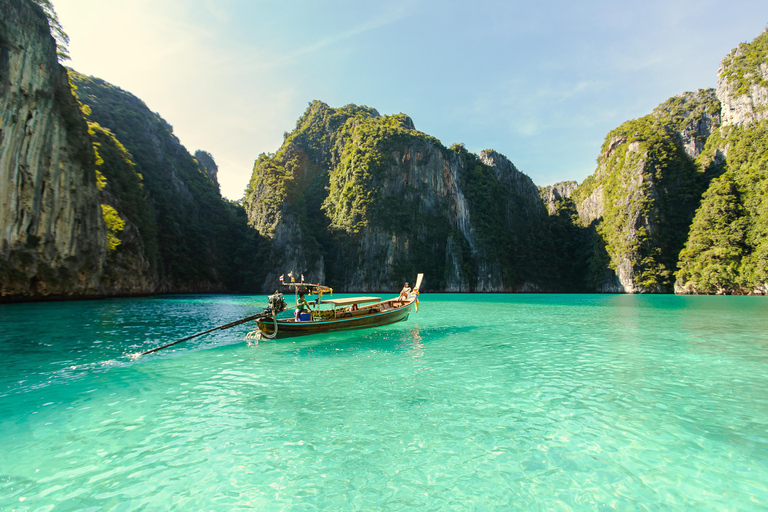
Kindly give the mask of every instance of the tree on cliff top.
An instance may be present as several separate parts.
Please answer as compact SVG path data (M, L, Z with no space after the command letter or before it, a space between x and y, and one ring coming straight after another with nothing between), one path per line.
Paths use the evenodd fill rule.
M56 41L57 47L57 54L60 61L70 60L69 50L68 52L69 37L63 29L53 6L53 3L49 0L31 0L42 9L48 20L52 35Z

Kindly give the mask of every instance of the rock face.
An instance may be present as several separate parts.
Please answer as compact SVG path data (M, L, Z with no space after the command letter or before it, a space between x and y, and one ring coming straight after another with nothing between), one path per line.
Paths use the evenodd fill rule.
M111 132L91 121L89 128L96 158L97 187L100 191L100 200L104 211L111 212L105 218L107 225L108 254L101 282L106 294L145 294L157 292L160 281L158 274L159 254L157 240L157 228L150 203L143 185L142 177L136 170L130 154Z
M695 92L687 92L671 98L664 103L655 108L652 114L659 122L671 128L677 133L686 154L692 159L696 159L701 153L709 136L721 123L721 105L714 89L701 89Z
M539 187L539 193L547 208L549 214L552 215L556 213L558 202L570 198L578 186L577 181L567 181L563 182L559 182L551 186L543 187Z
M629 293L670 292L673 288L673 276L688 228L702 193L712 176L698 171L693 159L700 154L708 137L719 125L719 104L712 90L702 90L674 97L656 108L651 115L625 123L607 136L600 155L596 172L585 180L572 194L582 225L594 227L610 258L609 266L615 275L608 272L598 291L620 291Z
M272 238L272 259L276 264L268 275L265 287L272 286L279 273L304 273L309 281L327 281L337 289L364 291L396 290L421 271L427 275L427 289L451 291L506 291L538 288L538 282L528 282L529 268L536 266L533 247L535 227L547 217L536 186L501 154L487 150L477 157L459 145L447 149L437 140L415 130L412 120L405 115L381 116L373 109L351 105L337 109L314 101L276 155L260 155L245 200L250 222L265 236Z
M132 249L143 265L156 269L149 292L212 292L256 289L255 276L260 273L258 236L247 225L241 208L222 199L216 179L217 168L212 157L203 151L198 152L198 159L192 156L173 133L172 126L134 95L100 79L83 75L71 69L70 74L80 101L90 109L89 120L108 130L123 145L135 170L141 176L141 186L148 199L147 206L136 205L123 210L127 220L136 220L147 212L153 219L155 229L149 221L141 223L146 227L138 230L145 252L143 256L136 252L140 249L134 245ZM117 253L129 248L127 244L117 248ZM125 158L115 155L116 165ZM108 177L106 189L109 193L111 181ZM126 169L121 173L128 176L132 173ZM138 274L135 286L141 286Z
M0 196L0 295L17 297L86 295L100 293L100 278L106 255L105 230L95 180L93 151L78 104L71 92L66 70L57 63L56 47L43 12L31 2L23 0L3 0L0 6Z
M219 186L217 177L218 173L218 168L212 155L206 151L200 150L195 150L194 156L202 168L215 184Z
M722 127L714 132L707 142L699 161L705 172L716 174L705 193L691 225L688 239L681 253L675 288L676 293L759 294L768 294L768 185L768 45L768 29L750 43L742 44L723 60L719 69L717 95L722 103Z
M768 31L765 31L752 42L742 44L731 52L721 63L718 73L717 96L722 104L722 121L724 126L744 127L768 118Z

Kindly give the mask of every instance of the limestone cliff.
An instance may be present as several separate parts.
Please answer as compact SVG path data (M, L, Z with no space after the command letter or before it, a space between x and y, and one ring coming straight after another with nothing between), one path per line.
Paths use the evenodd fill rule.
M260 155L245 200L251 223L264 235L273 239L272 259L275 263L264 286L269 286L281 272L304 273L309 281L327 281L337 288L370 292L397 288L420 272L426 272L428 289L451 291L506 291L538 288L539 283L530 280L536 273L527 271L537 266L533 248L534 229L547 215L534 184L504 157L490 150L475 156L459 145L447 149L436 139L416 130L411 119L404 115L381 116L373 109L351 105L337 109L314 101L276 155Z
M159 252L157 237L157 228L149 199L144 189L142 176L137 172L131 155L110 131L91 121L89 128L96 160L97 187L100 191L100 199L106 220L108 247L107 258L101 282L105 294L137 295L158 292L160 282L158 274Z
M578 186L577 181L566 181L564 182L558 182L551 186L539 187L539 193L547 208L548 213L552 215L556 213L558 203L570 198Z
M722 118L724 126L744 127L768 118L768 29L749 43L743 43L729 54L721 63L718 74L717 96L722 104Z
M721 104L714 89L701 89L695 92L687 92L671 98L655 108L651 115L660 123L670 128L677 134L686 154L692 159L696 159L702 152L708 137L721 125Z
M146 292L202 292L252 290L256 288L255 277L261 273L258 258L260 249L258 236L248 226L240 206L222 199L216 179L217 168L212 156L199 150L197 159L190 154L174 134L171 125L134 95L98 78L86 76L70 69L70 76L76 87L77 96L89 112L89 119L108 130L124 147L135 171L124 170L121 174L129 177L133 171L141 178L141 186L148 200L144 206L135 205L125 212L131 220L147 213L152 219L143 223L145 228L136 230L142 248L134 246L137 266L156 278L147 280L136 274L136 286L142 286L140 282L152 283ZM116 255L128 249L128 245L118 247ZM125 159L116 153L114 159ZM108 178L106 191L111 190Z
M195 159L196 159L201 167L214 183L219 187L218 178L218 167L212 155L206 151L200 150L196 150L194 154Z
M66 70L57 63L56 46L42 10L28 0L2 0L0 6L0 174L0 295L19 297L70 296L100 294L100 278L106 255L105 228L95 181L93 151L78 104L71 92Z
M595 227L600 242L610 257L610 268L616 275L608 275L598 290L636 293L672 291L674 270L690 223L703 191L713 174L698 170L692 158L699 154L711 132L719 125L719 104L711 89L675 96L655 109L651 115L625 123L608 134L599 156L597 170L574 191L573 196L582 225Z
M742 44L722 61L718 74L717 98L722 102L722 126L710 136L698 161L702 169L717 176L706 191L692 223L688 239L681 253L675 288L676 293L759 294L768 294L768 160L768 29L751 42Z

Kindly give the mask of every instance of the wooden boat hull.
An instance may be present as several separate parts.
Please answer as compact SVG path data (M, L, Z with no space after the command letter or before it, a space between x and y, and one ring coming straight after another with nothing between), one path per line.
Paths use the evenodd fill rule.
M278 338L349 330L369 328L387 325L402 321L407 320L414 305L414 301L410 301L401 307L380 312L367 312L364 307L356 314L360 315L347 318L337 318L329 320L321 320L297 322L292 319L277 319L278 330L277 334ZM259 330L269 338L274 334L274 323L272 318L258 321Z

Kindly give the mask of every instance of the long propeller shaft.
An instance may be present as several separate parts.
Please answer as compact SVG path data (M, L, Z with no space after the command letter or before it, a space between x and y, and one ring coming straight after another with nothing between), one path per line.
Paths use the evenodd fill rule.
M258 314L252 315L235 321L200 332L172 342L149 350L141 353L139 356L147 355L172 346L189 340L209 333L218 330L223 330L228 329L252 320L256 320L270 315L272 313L263 312Z

